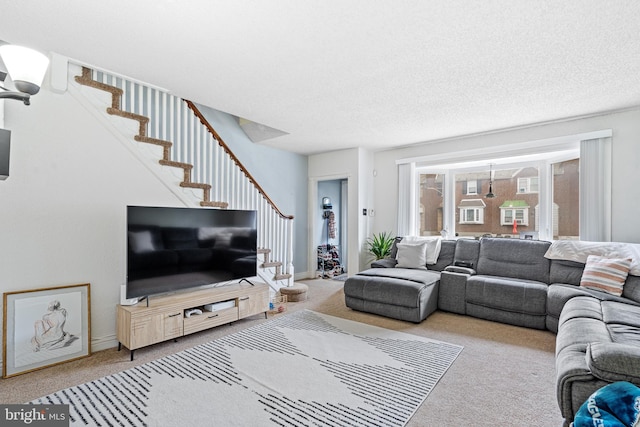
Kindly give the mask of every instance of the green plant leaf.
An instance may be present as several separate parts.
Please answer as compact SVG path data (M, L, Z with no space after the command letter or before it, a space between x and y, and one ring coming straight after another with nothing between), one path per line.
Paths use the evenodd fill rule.
M374 256L376 260L383 259L389 255L394 242L395 238L390 232L384 232L376 234L374 233L372 237L368 238L366 242L367 246L367 250Z

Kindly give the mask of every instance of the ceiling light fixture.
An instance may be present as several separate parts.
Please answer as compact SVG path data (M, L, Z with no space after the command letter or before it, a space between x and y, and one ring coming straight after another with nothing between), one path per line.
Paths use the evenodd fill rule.
M493 179L492 172L492 164L490 164L490 177L489 188L489 192L484 196L487 198L494 198L495 196L492 190L492 177Z
M30 96L38 93L49 63L49 59L42 53L26 47L8 44L0 45L0 57L4 63L14 85L17 90L13 91L0 86L0 99L13 99L22 101L26 105L30 105ZM4 81L3 72L0 76Z

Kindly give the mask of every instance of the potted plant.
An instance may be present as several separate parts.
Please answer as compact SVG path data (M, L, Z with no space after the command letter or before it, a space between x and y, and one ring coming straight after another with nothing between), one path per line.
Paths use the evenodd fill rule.
M368 252L370 252L375 258L375 260L383 259L389 255L393 244L395 240L395 236L394 236L389 232L384 232L376 234L374 233L372 237L368 238L366 243Z

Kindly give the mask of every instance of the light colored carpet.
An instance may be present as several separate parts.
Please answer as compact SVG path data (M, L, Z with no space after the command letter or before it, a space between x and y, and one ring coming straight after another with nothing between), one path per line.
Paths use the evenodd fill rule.
M555 335L550 332L518 327L437 311L419 325L350 310L344 304L343 282L319 279L304 281L309 287L308 301L287 303L287 312L309 309L326 314L463 346L464 350L408 423L407 427L476 426L562 426L562 420L555 396L555 370L554 365ZM0 380L0 403L22 403L59 390L103 377L265 322L264 316L259 315L238 322L187 336L175 343L171 341L137 350L135 360L130 363L128 350L118 352L115 348L95 353L90 357L7 379ZM269 367L280 371L284 382L287 378L286 371L279 366Z
M188 425L295 426L404 426L460 353L463 347L305 310L292 313L195 347L91 382L68 388L33 401L34 404L70 404L71 426L82 426L88 420L97 425L145 426L149 425L176 426Z

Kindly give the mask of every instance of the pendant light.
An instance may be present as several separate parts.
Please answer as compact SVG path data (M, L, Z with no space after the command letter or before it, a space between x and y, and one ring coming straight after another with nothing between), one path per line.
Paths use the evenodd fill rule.
M487 198L494 198L495 196L492 190L492 164L490 164L490 177L489 188L489 192L484 196Z

